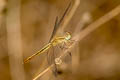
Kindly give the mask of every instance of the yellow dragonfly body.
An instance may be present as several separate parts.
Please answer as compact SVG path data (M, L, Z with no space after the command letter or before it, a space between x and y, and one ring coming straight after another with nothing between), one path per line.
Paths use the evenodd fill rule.
M71 38L71 37L70 33L66 32L65 36L61 37L56 37L52 40L40 50L31 56L24 60L24 63L26 63L34 57L42 53L43 53L53 46L53 47L59 44L68 42Z

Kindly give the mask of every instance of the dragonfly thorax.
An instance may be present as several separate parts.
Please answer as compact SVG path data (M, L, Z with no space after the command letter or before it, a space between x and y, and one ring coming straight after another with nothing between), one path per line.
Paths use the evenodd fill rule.
M63 37L57 37L53 39L50 43L54 46L56 46L56 45L61 43L66 42L71 39L71 37L70 33L66 32L66 35Z

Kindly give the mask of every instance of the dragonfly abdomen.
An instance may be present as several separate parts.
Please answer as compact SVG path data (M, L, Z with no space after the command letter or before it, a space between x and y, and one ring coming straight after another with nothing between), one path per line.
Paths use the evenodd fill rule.
M24 62L25 63L26 63L34 57L41 54L42 53L46 51L50 48L52 44L50 43L45 46L40 50L31 56L27 58Z

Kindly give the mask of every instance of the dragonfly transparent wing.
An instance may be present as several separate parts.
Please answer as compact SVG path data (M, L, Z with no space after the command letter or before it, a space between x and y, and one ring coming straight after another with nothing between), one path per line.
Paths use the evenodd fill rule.
M58 56L54 53L58 53L56 52L56 48L55 47L51 47L48 52L47 55L48 64L50 65L54 64L55 65L51 68L53 75L54 73L55 78L57 75L57 71L58 73L57 68L57 67L55 63L55 58Z
M62 51L60 51L65 49L64 47L62 48L60 47L65 45L57 45L56 47L52 47L50 48L48 54L47 55L48 59L47 57L48 63L50 65L54 64L54 65L51 69L54 76L54 77L58 78L56 77L62 73L64 73L61 69L60 67L62 62L63 62L63 63L68 65L68 63L70 63L72 59L71 58L71 52L67 52L69 53L65 56L66 57L61 60L61 58L59 62L58 60L59 63L55 63L57 62L55 61L58 57L59 59L59 55L60 56Z
M47 57L48 63L49 65L54 64L54 68L53 66L52 71L53 72L56 77L57 75L57 71L58 73L57 68L57 67L55 63L55 59L56 59L58 55L57 54L59 53L54 51L54 47L51 47L50 51L47 52ZM56 17L54 28L51 36L49 42L52 40L55 35L57 31L60 26L59 26L63 20L70 7L71 3L70 3L64 13L60 20L61 21L58 21L58 17ZM52 53L51 51L52 49Z
M55 56L56 58L54 51L54 47L52 45L51 49L47 52L47 60L49 65L54 64L55 64L55 65L52 69L53 74L56 76L57 74L57 68L54 60L55 60ZM55 34L58 28L57 24L58 20L58 17L56 17L54 28L51 36L49 42L51 41Z
M69 9L71 5L71 2L70 2L63 15L57 25L60 25L64 18Z
M59 26L57 25L58 19L58 17L56 17L54 28L51 36L49 42L51 41L55 34Z
M60 26L60 25L62 22L65 16L69 9L71 5L71 2L70 2L63 15L59 21L58 20L58 15L56 18L54 28L51 36L49 42L50 42L55 35Z

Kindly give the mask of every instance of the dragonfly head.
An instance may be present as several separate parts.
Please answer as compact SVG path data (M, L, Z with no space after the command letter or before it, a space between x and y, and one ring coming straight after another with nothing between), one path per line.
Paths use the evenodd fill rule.
M70 40L71 38L71 37L70 33L66 32L65 38L66 40Z

